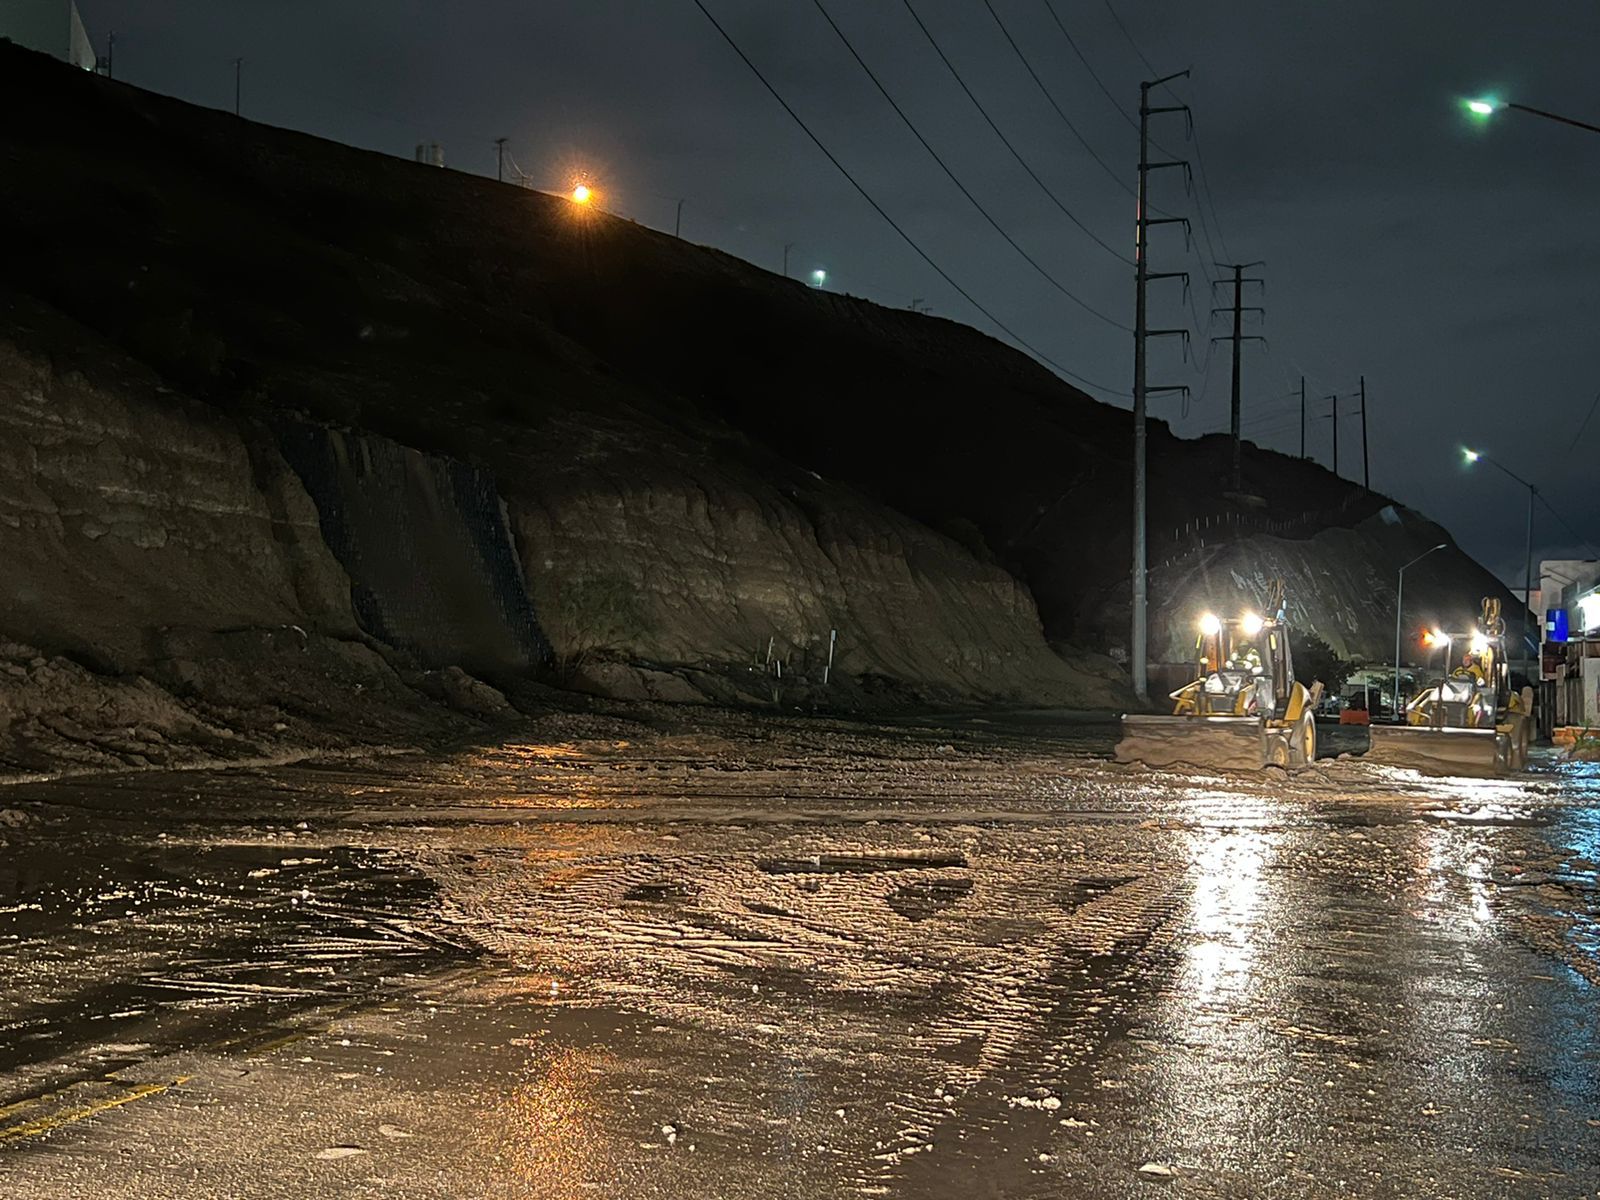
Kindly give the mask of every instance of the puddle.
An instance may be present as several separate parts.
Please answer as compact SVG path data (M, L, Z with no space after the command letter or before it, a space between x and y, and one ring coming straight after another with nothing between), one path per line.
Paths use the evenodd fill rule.
M106 1070L118 1063L239 1034L297 1011L365 995L390 975L426 972L472 956L435 918L437 899L433 884L393 852L322 847L127 845L109 843L72 850L11 847L0 860L0 976L8 981L0 1000L0 1074L71 1056Z

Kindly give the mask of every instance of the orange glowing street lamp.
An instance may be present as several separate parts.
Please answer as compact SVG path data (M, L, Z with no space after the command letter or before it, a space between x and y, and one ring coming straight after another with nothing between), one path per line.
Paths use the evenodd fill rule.
M579 183L571 190L570 197L573 202L580 205L590 204L595 195L592 190L586 183Z

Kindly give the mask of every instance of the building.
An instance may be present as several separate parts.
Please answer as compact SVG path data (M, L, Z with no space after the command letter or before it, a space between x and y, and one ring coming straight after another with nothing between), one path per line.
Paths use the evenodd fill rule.
M0 36L22 46L48 54L60 60L90 71L97 69L96 55L75 3L71 0L5 0L0 5Z
M1555 726L1574 725L1600 728L1600 560L1546 560L1541 563L1539 599L1544 615L1541 649L1541 675L1547 700L1553 701Z

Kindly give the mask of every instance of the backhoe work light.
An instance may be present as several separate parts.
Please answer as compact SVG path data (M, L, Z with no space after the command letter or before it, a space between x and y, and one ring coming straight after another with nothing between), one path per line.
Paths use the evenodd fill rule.
M1489 642L1486 636L1480 631L1475 630L1471 636L1470 645L1471 652L1480 654L1488 650L1489 646Z
M1209 637L1218 635L1221 630L1221 622L1217 616L1207 612L1200 618L1199 625L1202 634Z
M1247 637L1253 638L1259 635L1264 626L1264 618L1253 612L1246 612L1241 619L1241 629Z

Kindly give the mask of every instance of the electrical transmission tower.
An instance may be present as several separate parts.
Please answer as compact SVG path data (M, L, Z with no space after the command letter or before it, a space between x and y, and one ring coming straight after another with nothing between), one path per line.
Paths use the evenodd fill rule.
M1189 222L1183 217L1152 218L1148 215L1149 175L1154 170L1181 166L1188 178L1189 164L1184 160L1150 162L1149 119L1154 115L1189 111L1188 105L1150 106L1150 89L1190 74L1187 70L1140 84L1139 130L1140 140L1138 168L1135 262L1136 294L1133 406L1134 442L1134 480L1131 581L1132 591L1130 662L1134 689L1139 699L1148 699L1147 522L1146 412L1148 395L1177 392L1187 395L1189 388L1185 385L1150 387L1146 377L1147 339L1156 336L1182 336L1187 347L1188 329L1150 329L1147 320L1147 283L1154 279L1182 278L1187 289L1188 272L1151 272L1148 263L1148 231L1153 225L1182 224L1188 238Z
M1233 272L1233 302L1230 308L1211 308L1213 314L1232 311L1232 334L1225 337L1212 337L1211 342L1232 341L1231 438L1231 489L1235 494L1242 491L1241 468L1241 346L1244 341L1265 341L1259 335L1242 335L1242 319L1245 312L1265 313L1263 306L1246 306L1242 304L1243 286L1248 283L1264 286L1264 281L1258 277L1245 278L1241 272L1250 267L1263 265L1259 262L1242 264L1230 264L1218 263L1214 265ZM1213 285L1226 283L1226 280L1216 280Z

